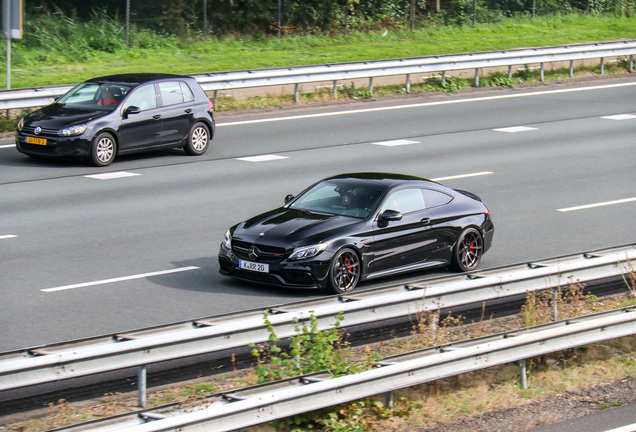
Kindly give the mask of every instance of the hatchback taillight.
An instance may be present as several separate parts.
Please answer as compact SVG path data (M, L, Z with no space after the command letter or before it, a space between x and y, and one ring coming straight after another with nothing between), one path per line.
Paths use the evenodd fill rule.
M209 112L213 112L214 111L214 107L212 101L209 101Z

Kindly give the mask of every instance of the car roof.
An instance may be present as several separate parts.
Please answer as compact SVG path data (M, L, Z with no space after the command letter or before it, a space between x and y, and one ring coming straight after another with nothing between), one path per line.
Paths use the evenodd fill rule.
M413 182L421 185L424 183L429 184L440 185L437 183L427 179L415 176L394 173L374 172L361 172L359 173L347 173L334 176L325 179L322 181L335 180L344 180L361 181L368 184L373 184L381 188L386 189L396 185L402 185L406 183Z
M148 82L167 79L193 79L192 77L180 75L161 73L129 73L125 74L116 74L93 78L86 81L91 82L121 84L133 87Z

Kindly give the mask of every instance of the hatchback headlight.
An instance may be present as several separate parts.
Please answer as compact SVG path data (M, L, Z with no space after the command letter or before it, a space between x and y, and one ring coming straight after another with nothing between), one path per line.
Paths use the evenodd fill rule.
M18 131L22 131L22 130L24 126L24 118L21 118L19 122L18 121L17 129Z
M77 125L71 126L67 128L61 129L58 133L58 135L63 136L75 136L80 135L84 133L87 127L83 124L79 125Z
M224 246L229 250L233 249L232 248L232 235L229 229L228 229L225 234L223 242Z
M289 260L299 260L313 257L317 255L323 251L327 248L327 244L323 243L306 246L296 248L292 254L290 255Z

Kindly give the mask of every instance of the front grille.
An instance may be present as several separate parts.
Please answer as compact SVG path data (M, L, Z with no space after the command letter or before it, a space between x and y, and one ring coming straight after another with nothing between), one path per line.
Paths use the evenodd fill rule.
M266 263L274 263L279 262L286 258L289 254L291 252L284 248L270 245L257 244L241 241L234 240L232 243L232 250L235 256L239 257L240 259L256 261ZM254 247L258 256L255 258L250 256L250 250Z
M24 133L39 136L58 136L58 130L56 129L48 129L42 128L40 133L36 135L34 131L36 130L34 129L36 128L27 126L23 128L21 132Z

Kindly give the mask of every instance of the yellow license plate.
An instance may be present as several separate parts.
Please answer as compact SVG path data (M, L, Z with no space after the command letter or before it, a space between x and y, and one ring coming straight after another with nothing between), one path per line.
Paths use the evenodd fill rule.
M32 137L28 136L25 141L27 143L39 145L47 145L47 139L43 138Z

